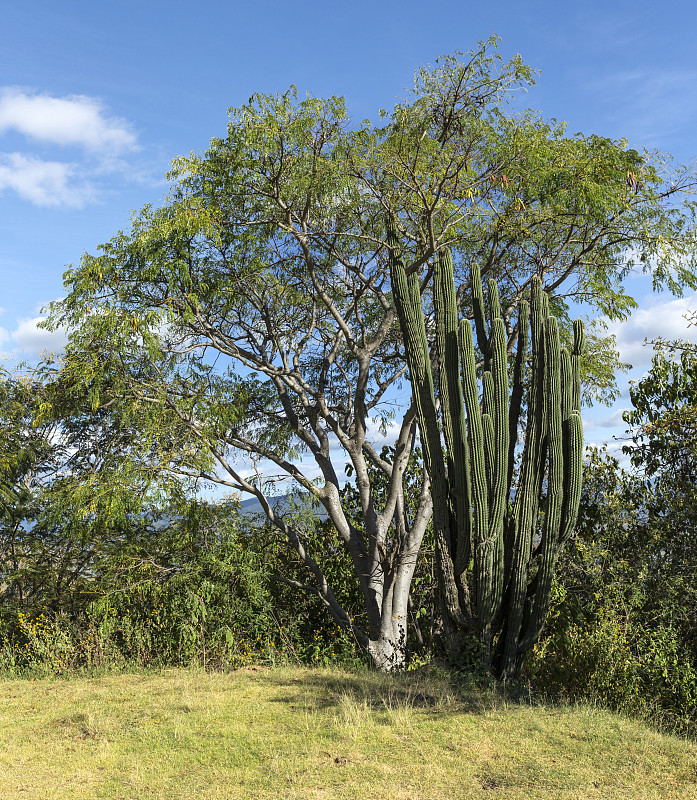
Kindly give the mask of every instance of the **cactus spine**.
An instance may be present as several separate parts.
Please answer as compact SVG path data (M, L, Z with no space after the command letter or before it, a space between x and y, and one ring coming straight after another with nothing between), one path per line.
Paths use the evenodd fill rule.
M434 302L439 416L418 278L413 274L407 277L399 252L397 232L393 222L388 220L388 243L393 294L404 339L427 470L431 479L442 609L445 626L462 638L474 634L480 638L495 673L511 679L517 675L523 654L538 639L549 604L554 570L561 547L574 530L580 498L583 436L580 415L580 357L584 342L583 324L575 322L572 354L561 348L557 320L549 315L548 299L536 277L531 284L529 303L522 301L518 310L517 350L509 385L508 342L495 281L488 281L488 332L481 278L475 266L471 276L472 307L478 348L483 357L481 404L472 326L467 319L459 323L452 263L449 251L439 252L434 263ZM513 486L514 460L520 414L525 403L527 420L518 483ZM440 421L445 442L440 442Z

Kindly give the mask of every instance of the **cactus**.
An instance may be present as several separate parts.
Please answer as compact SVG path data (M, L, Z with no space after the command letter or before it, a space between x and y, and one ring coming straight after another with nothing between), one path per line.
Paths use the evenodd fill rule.
M459 323L452 263L449 251L438 252L434 266L435 360L438 370L433 370L417 275L405 276L395 224L388 219L387 232L392 288L409 366L426 467L431 479L442 614L454 658L465 637L477 635L495 675L511 679L517 676L523 655L538 639L548 609L554 570L561 547L574 530L580 498L583 436L580 415L580 357L584 342L583 323L575 322L572 354L561 348L557 320L549 314L549 302L538 278L532 279L529 299L521 302L518 310L517 353L509 376L508 342L495 281L488 281L488 331L481 277L475 266L471 276L472 306L477 344L483 358L481 403L472 327L468 319ZM513 481L513 466L520 414L525 399L527 421L517 486Z

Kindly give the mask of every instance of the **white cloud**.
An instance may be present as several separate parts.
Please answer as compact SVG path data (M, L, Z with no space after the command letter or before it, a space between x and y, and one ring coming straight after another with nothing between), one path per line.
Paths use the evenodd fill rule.
M600 429L610 429L617 430L627 426L622 418L622 414L628 409L624 408L618 408L611 413L605 416L600 416L597 414L593 416L584 415L583 425L586 433Z
M46 318L41 316L20 319L16 328L9 336L19 350L31 354L39 354L45 351L56 353L62 351L67 341L67 337L64 330L49 331L38 327L38 323Z
M584 444L589 448L605 448L608 455L617 458L622 468L627 469L631 468L630 456L623 453L622 448L631 444L629 438L620 436L616 439L608 441L604 441L592 442L588 441Z
M61 98L51 96L47 94L30 94L19 89L9 87L0 91L0 133L13 130L27 137L50 144L79 146L91 151L115 155L137 149L136 137L126 120L107 116L103 104L98 99L80 95L73 95Z
M94 198L94 190L89 184L76 178L77 168L73 164L55 161L45 161L37 157L24 155L20 153L0 153L0 191L7 189L15 191L22 198L40 206L58 206L81 207Z
M615 335L617 348L622 360L631 364L636 369L646 369L650 364L653 354L653 347L643 345L646 338L650 341L660 337L667 339L675 339L680 338L697 342L697 328L688 326L685 316L689 311L697 311L697 293L685 297L654 302L650 305L634 312L629 320L620 323L614 322L608 324L608 333Z
M615 449L626 441L628 425L621 419L622 411L631 408L629 389L631 381L639 380L648 372L655 352L652 346L644 344L645 340L651 341L660 338L668 340L679 339L697 342L697 328L689 327L685 315L691 311L697 311L697 292L682 298L675 298L667 294L646 296L641 300L642 307L634 312L628 321L622 322L608 322L606 333L616 335L616 344L621 360L630 363L633 367L628 374L617 374L617 380L620 396L611 408L599 406L583 410L584 429L589 437L611 442L615 436L621 440Z
M118 173L126 177L132 169L123 156L139 149L135 134L127 120L109 116L101 100L81 95L57 97L11 87L0 88L0 135L12 133L28 138L28 144L39 143L52 146L51 160L47 160L30 151L0 153L0 191L9 190L35 205L79 208L96 199L102 176ZM72 151L70 161L53 155L56 147L80 148L82 153Z

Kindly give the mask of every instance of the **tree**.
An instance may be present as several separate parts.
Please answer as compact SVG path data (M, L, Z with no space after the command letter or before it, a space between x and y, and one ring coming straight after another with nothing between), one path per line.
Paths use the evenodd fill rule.
M694 566L697 555L694 542L697 531L697 412L697 345L680 340L669 342L659 340L654 343L658 351L654 357L648 374L629 389L633 410L624 413L624 420L633 427L629 432L632 441L622 449L630 457L636 479L648 499L644 503L647 525L651 532L654 562L652 573L656 580L661 580L663 575L682 576L690 595L697 593L697 584L694 580ZM694 634L697 643L697 629Z
M26 609L44 603L54 609L63 608L73 598L90 591L100 565L117 552L127 550L134 539L152 539L154 521L167 509L170 515L186 507L187 499L180 482L158 476L152 465L157 461L147 447L147 436L152 434L152 424L142 413L134 420L108 409L93 409L84 385L67 385L66 377L52 361L43 361L37 366L19 365L13 372L3 371L0 375L0 414L2 433L0 471L0 482L4 488L0 520L0 599Z
M54 425L38 426L32 425L35 412L46 399L43 383L36 375L20 366L14 375L3 369L0 378L0 417L2 421L1 461L2 511L0 518L0 595L5 602L12 598L22 604L49 575L59 584L67 579L65 551L72 549L36 535L36 520L40 513L35 490L53 477L61 459L57 449L51 442L55 434Z
M566 340L571 334L565 302L573 295L614 318L628 313L633 304L620 282L632 262L628 252L640 252L659 286L694 285L694 253L687 247L688 215L671 201L693 189L692 177L684 171L668 184L655 165L622 143L596 137L566 137L562 127L547 125L532 114L507 118L499 108L511 91L531 81L531 70L517 57L503 64L491 39L463 58L453 55L418 73L413 99L398 105L381 127L365 122L352 130L342 98L297 100L294 90L278 96L255 95L247 106L232 110L226 139L214 139L205 155L175 160L173 193L159 210L147 207L134 217L130 233L121 233L66 273L67 298L53 308L50 325L66 325L72 332L64 363L75 385L87 385L94 406L152 418L151 454L158 468L193 480L206 479L257 497L269 519L307 567L310 582L337 623L353 633L378 666L387 669L403 665L409 588L432 507L429 478L423 474L415 505L405 498L404 475L417 438L414 404L396 399L407 368L390 284L386 213L395 221L406 272L419 274L428 321L432 310L428 291L436 252L447 245L453 253L458 306L467 317L473 301L468 267L473 263L498 284L509 353L518 337L517 307L537 275ZM366 626L358 626L335 597L324 570L292 523L274 510L265 485L235 458L266 459L323 506L351 560L364 603ZM583 371L588 388L608 393L614 366L610 343L591 331ZM331 455L338 447L351 465L363 522L356 526L341 503L342 478ZM395 453L386 459L371 439L371 425L392 426ZM375 492L371 466L387 479L388 491ZM317 478L298 457L310 459Z
M697 600L696 548L697 510L694 481L697 476L697 384L697 352L694 343L656 341L659 350L647 375L629 389L633 408L623 416L631 426L624 450L632 465L628 470L605 451L590 448L584 470L584 483L577 531L560 563L552 612L541 643L529 662L533 675L550 691L560 691L571 697L588 698L628 711L648 713L655 720L657 711L681 732L694 731L697 718L697 628L694 611Z

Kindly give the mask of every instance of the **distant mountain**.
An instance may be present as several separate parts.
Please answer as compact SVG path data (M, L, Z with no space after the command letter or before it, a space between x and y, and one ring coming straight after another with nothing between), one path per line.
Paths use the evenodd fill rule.
M286 494L268 498L273 509L279 513L283 514L289 511L291 506L291 500L296 507L304 503L305 498L297 495ZM265 513L260 503L256 497L251 497L241 503L241 513L246 516L258 516L265 517ZM321 519L326 519L327 515L323 508L319 514L316 510L317 516ZM306 502L308 510L313 508L308 494Z

